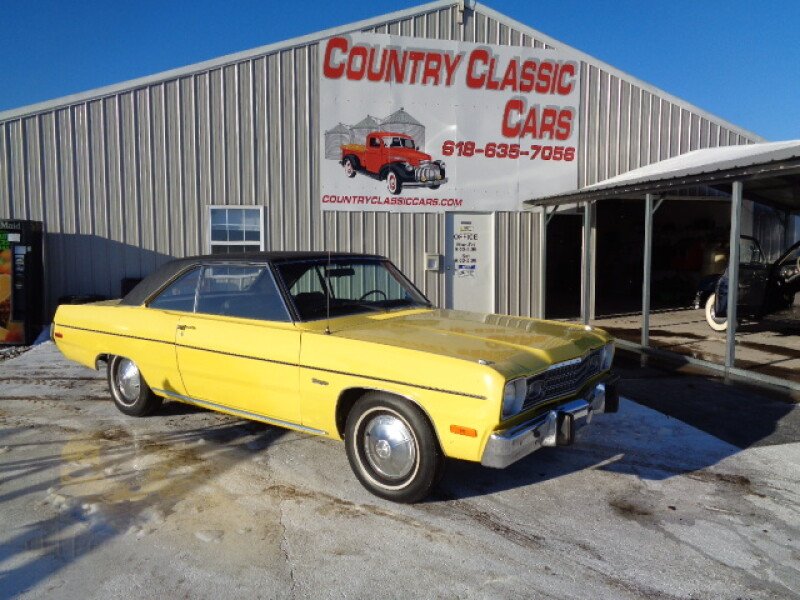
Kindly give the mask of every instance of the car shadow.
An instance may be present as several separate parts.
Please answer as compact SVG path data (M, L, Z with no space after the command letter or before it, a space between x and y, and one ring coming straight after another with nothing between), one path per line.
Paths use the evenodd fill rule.
M40 499L43 492L54 514L23 526L0 547L0 563L17 562L22 555L34 555L0 573L0 588L4 597L15 597L67 567L99 550L150 514L168 515L193 491L278 442L289 431L254 422L225 418L220 424L179 431L140 434L118 426L92 432L66 432L63 440L15 444L12 440L5 440L10 449L33 451L33 446L50 445L54 451L35 457L3 462L0 466L5 490L0 496L0 504L23 496ZM93 482L102 479L107 485L103 492L72 495L85 481ZM22 478L36 482L17 489L8 490L9 482ZM140 457L154 462L144 472L133 464ZM187 414L182 407L170 407L171 411L159 412L160 416ZM64 464L76 467L64 475ZM203 410L187 406L189 413ZM99 512L91 512L97 504L102 508Z

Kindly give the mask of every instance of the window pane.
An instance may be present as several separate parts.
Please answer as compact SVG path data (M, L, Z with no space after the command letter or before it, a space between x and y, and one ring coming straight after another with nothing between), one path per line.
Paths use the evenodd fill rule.
M196 268L185 274L167 287L153 300L149 303L149 307L167 310L175 310L179 311L192 312L194 308L195 296L200 269Z
M290 317L286 309L281 295L267 267L259 266L218 265L204 268L198 298L197 312L211 314L270 321L289 321Z
M228 241L240 241L244 240L244 211L239 209L228 209Z
M245 252L256 252L260 250L260 246L257 244L212 244L211 251L212 254L229 254Z
M227 233L227 210L225 209L212 207L211 212L211 237L212 241L227 241L228 238Z

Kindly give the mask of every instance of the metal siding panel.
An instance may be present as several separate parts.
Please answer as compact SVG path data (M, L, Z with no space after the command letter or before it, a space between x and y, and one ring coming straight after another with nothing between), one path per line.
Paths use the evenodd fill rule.
M24 219L26 215L26 204L27 190L25 174L26 167L22 127L22 121L16 120L10 124L8 142L10 170L11 186L12 193L10 193L12 218L20 219Z
M85 104L73 106L72 134L73 138L72 143L74 155L75 207L76 220L75 225L75 234L70 240L70 252L74 255L76 271L73 275L78 289L87 289L93 286L93 273L97 263L104 260L102 255L96 253L93 241L94 235L92 201L90 186L90 175L87 121L87 108Z
M196 98L196 77L181 78L180 85L180 129L181 139L180 150L182 169L183 196L182 200L184 231L184 255L198 254L203 252L202 237L205 231L203 215L204 211L200 198L199 169L200 156L197 130L198 120Z
M267 95L269 148L269 220L268 248L275 250L284 249L282 230L284 204L282 198L282 105L281 64L279 55L273 54L268 57L267 70L268 78Z
M296 234L297 214L296 172L297 168L296 125L296 93L293 50L281 53L281 84L283 99L281 107L282 134L280 138L281 152L284 157L281 165L282 173L282 188L279 197L275 199L282 204L283 218L280 223L281 229L281 237L283 241L282 249L289 250L297 250Z
M268 189L269 175L268 171L269 145L267 105L267 87L266 58L260 58L254 62L254 124L255 164L254 182L255 196L255 204L264 206L268 204L269 194Z
M219 205L228 204L226 179L227 175L225 156L225 125L223 96L224 90L222 71L218 69L209 72L209 104L210 122L209 133L211 140L210 167L213 174L213 182L211 198L211 204Z
M609 113L610 109L609 104L610 85L608 73L599 70L598 92L598 96L597 100L599 104L597 115L597 154L596 181L608 178L608 165L607 160L609 144L608 133L609 135Z
M609 177L617 175L619 171L618 164L618 153L620 145L620 122L622 113L620 101L620 91L621 85L620 80L616 77L610 76L609 81L608 124L606 170L606 176Z
M195 92L197 127L197 135L198 187L199 218L203 228L205 225L207 217L207 206L214 203L214 177L212 156L213 150L213 140L211 118L211 85L209 73L197 75L195 82ZM201 252L205 252L209 249L205 246L206 240L202 238L200 246Z
M237 100L238 84L238 73L235 64L224 68L223 75L223 91L222 98L224 109L224 118L223 151L226 168L225 185L225 204L232 205L242 205L241 190L241 181L239 135L239 108Z
M0 122L0 218L11 218L12 214L11 210L12 204L13 192L10 173L11 171L11 154L9 146L9 134L10 122Z
M28 201L28 217L33 220L43 221L44 211L44 174L40 116L38 115L24 119L24 135L26 139L26 148ZM2 198L2 186L0 182L0 198Z

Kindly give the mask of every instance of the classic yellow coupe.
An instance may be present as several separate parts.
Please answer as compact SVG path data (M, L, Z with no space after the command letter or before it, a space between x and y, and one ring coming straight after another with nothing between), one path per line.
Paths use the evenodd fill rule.
M572 444L576 431L590 422L595 413L617 411L618 401L615 378L610 373L614 352L613 342L605 332L588 327L530 319L436 309L388 259L374 255L274 252L193 257L171 261L149 276L121 300L58 307L51 336L65 357L97 369L106 364L110 393L118 409L129 416L153 414L167 398L303 432L344 440L350 465L360 482L375 495L399 502L414 502L426 496L439 479L446 457L479 462L488 467L503 468L541 447Z

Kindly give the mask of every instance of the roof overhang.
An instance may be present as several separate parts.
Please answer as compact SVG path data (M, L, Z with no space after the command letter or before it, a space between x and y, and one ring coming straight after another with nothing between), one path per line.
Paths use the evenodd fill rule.
M527 200L523 203L529 206L549 206L597 201L604 199L640 199L651 192L670 199L720 198L719 190L736 180L748 182L745 195L757 201L784 209L793 210L800 209L800 140L784 141L698 150L640 168L584 188L565 193Z

